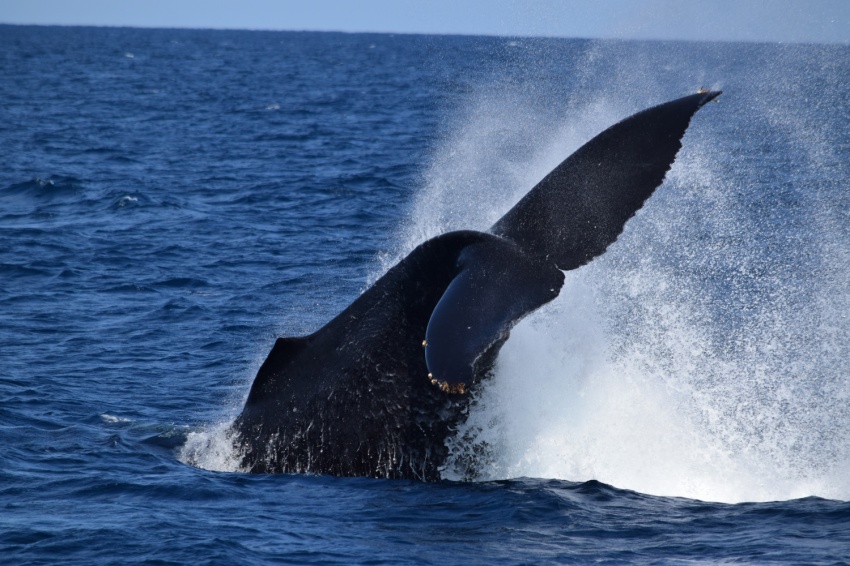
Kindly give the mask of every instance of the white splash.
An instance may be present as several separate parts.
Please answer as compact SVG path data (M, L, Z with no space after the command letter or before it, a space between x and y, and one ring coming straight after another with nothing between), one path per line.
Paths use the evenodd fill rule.
M240 444L232 429L232 419L189 433L185 443L181 448L178 458L183 463L211 471L230 472L239 472L244 471L241 464L242 454L238 448Z

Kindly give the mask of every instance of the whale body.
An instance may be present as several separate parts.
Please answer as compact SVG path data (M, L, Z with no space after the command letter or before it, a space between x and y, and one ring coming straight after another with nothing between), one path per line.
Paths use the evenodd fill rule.
M308 473L436 481L449 452L444 441L453 433L469 402L470 390L486 377L511 329L522 318L558 296L566 270L578 268L604 252L615 241L628 221L662 182L680 148L682 138L696 110L719 95L720 91L702 91L637 113L597 135L557 166L486 232L460 231L447 233L422 243L320 330L307 336L279 338L256 375L243 410L232 425L233 440L244 471L256 473Z

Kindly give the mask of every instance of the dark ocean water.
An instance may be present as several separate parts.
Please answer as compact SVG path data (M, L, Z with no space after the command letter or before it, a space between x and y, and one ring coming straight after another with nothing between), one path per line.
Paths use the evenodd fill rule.
M0 554L13 563L121 564L398 564L668 563L723 562L830 564L850 562L850 81L850 46L665 43L538 39L0 26ZM486 452L476 477L460 477L450 461L441 484L304 476L251 476L238 472L220 437L222 426L233 418L275 336L309 333L338 312L396 259L427 237L452 228L485 229L555 164L600 130L635 111L702 88L723 88L725 95L698 113L668 179L606 255L568 276L560 298L518 326L451 447L455 459ZM191 453L204 467L184 464Z

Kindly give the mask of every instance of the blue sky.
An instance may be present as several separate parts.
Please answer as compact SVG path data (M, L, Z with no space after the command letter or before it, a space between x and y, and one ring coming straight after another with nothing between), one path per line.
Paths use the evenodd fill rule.
M357 31L507 35L538 35L566 37L624 38L850 43L850 0L238 0L0 0L0 23L256 29Z

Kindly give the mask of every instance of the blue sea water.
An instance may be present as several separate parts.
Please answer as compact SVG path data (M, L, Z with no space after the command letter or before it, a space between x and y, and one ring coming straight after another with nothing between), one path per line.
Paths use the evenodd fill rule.
M0 26L0 555L18 564L294 564L764 563L850 563L850 85L850 47L314 33L159 30ZM416 243L451 228L485 229L553 166L594 134L635 111L702 88L723 88L724 96L697 113L667 180L604 256L568 275L560 298L517 326L455 438L443 484L306 476L256 476L240 473L221 430L238 412L258 367L278 335L300 335L323 325ZM473 455L481 461L473 478L459 464Z

